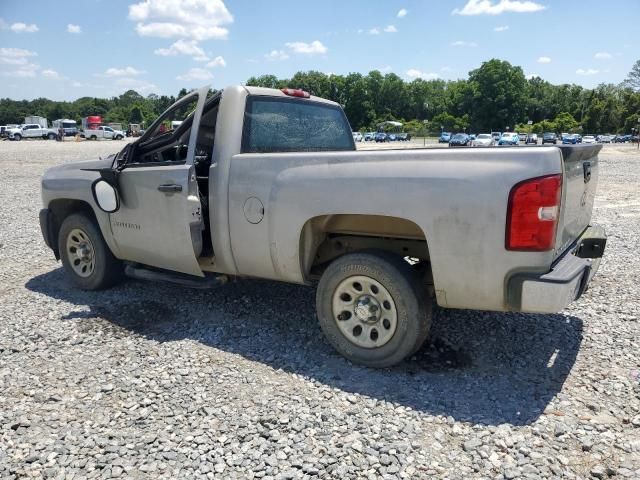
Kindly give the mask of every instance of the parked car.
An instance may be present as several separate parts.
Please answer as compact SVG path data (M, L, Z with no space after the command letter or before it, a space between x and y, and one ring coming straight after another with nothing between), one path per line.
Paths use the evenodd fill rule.
M500 138L498 145L518 145L519 143L519 137L517 133L513 132L504 132Z
M588 144L596 143L596 139L594 136L590 135L587 135L583 137L583 143Z
M529 134L525 133L517 133L519 140L519 142L526 142L527 136Z
M35 124L26 124L16 128L8 129L8 138L11 140L19 141L25 138L37 138L53 140L57 139L57 133L54 129L50 129L34 123Z
M627 142L631 141L632 135L617 135L615 139L615 142L618 143L627 143Z
M387 140L390 141L396 141L397 139L397 135L395 133L391 133L387 135Z
M582 295L599 266L606 244L605 230L590 223L597 182L599 145L586 146L575 156L570 149L524 149L509 157L489 149L356 151L349 124L339 104L294 89L274 90L246 86L228 87L207 99L208 86L185 95L147 129L146 134L110 157L48 168L41 181L43 207L39 218L44 241L61 261L68 279L81 289L98 290L117 284L123 276L204 288L222 285L228 277L259 278L316 286L317 319L330 344L350 361L371 367L389 367L416 353L428 336L433 303L445 308L552 313L560 311ZM195 109L178 129L160 134L158 125L200 98ZM251 308L262 311L261 298L255 297ZM413 257L413 267L403 257ZM177 294L176 305L185 299ZM91 295L99 303L99 292Z
M471 145L471 141L472 141L469 135L465 133L457 133L450 138L449 145L450 147L469 146Z
M397 140L400 141L410 141L411 139L411 134L403 132L397 135Z
M543 134L542 143L543 145L548 143L557 144L558 138L556 133L552 132L546 132L544 133Z
M538 141L538 137L537 134L533 133L530 134L526 136L525 144L532 144L537 145Z
M359 132L353 132L353 138L355 142L362 142L363 140L363 135Z
M99 126L98 128L85 130L83 134L86 139L90 140L107 139L118 140L122 140L126 136L125 132L119 130L115 130L108 126Z
M376 132L366 132L364 136L364 141L374 141Z
M502 135L502 133L500 132L493 131L495 132L491 132L491 136L492 136L496 143L499 142L500 139Z
M472 146L479 147L486 147L493 146L495 145L495 141L492 135L490 134L478 134L476 138L472 141Z
M599 143L611 143L611 141L612 137L610 135L606 134L602 135L598 135L595 140Z
M579 143L578 140L578 135L576 134L569 134L565 136L564 135L562 142L562 144L575 144Z
M452 135L450 132L442 132L439 138L438 143L449 143L450 140Z
M583 142L583 138L582 135L578 134L575 134L577 138L577 143L581 143Z
M389 141L388 136L386 133L382 132L377 132L375 136L375 142L379 143L382 142L387 142Z
M476 134L469 134L469 136L472 141L476 139Z

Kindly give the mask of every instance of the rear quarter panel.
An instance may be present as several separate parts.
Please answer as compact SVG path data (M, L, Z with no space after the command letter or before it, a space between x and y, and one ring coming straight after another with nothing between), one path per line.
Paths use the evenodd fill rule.
M529 271L548 271L554 253L507 252L504 246L507 202L511 186L525 179L562 172L562 156L556 147L518 147L520 148L388 150L381 151L267 154L239 154L232 157L229 178L229 228L232 250L238 273L299 283L306 281L300 256L300 236L304 224L313 217L334 214L361 214L394 216L415 222L425 234L430 254L438 304L445 307L505 310L505 282L508 274L525 269ZM264 204L264 219L255 225L246 220L243 207L249 197L256 197Z

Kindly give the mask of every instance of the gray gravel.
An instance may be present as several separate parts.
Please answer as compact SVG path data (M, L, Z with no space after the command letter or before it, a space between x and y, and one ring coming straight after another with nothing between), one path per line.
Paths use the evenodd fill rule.
M0 142L0 418L0 478L260 478L265 479L346 478L640 478L640 257L640 155L629 146L604 146L595 219L606 227L610 242L601 270L582 300L559 315L535 315L437 310L431 342L413 359L391 370L377 371L354 366L335 354L322 337L314 315L314 292L308 288L255 280L232 283L214 291L194 291L178 287L130 281L110 291L86 294L71 287L41 239L36 217L40 206L39 178L46 166L113 152L122 142Z

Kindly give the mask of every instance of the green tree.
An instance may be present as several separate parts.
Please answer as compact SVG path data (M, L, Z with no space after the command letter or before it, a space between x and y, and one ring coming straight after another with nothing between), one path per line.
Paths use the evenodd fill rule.
M526 81L523 71L520 67L512 66L509 62L493 59L482 64L480 68L469 72L469 82L472 94L470 114L473 127L478 130L489 131L493 129L501 130L508 126L512 128L523 117L525 106L524 94Z
M624 82L624 86L640 92L640 59L634 63L632 68Z

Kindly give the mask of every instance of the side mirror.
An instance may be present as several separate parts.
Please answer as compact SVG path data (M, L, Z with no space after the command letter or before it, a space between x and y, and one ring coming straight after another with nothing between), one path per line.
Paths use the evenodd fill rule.
M94 199L100 209L107 213L113 213L119 210L120 204L118 193L116 189L108 182L101 177L92 184L92 191Z

